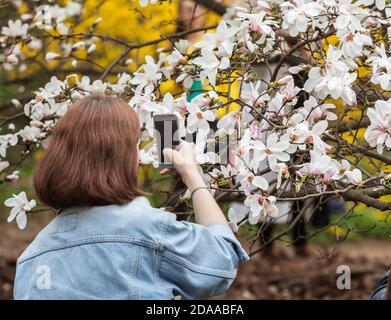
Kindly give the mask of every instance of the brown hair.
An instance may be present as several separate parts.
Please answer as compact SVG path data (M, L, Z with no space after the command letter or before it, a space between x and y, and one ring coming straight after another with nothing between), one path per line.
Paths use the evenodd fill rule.
M125 101L118 97L98 95L94 94L83 98L71 105L68 112L60 119L53 132L48 147L42 159L34 178L34 187L37 195L42 202L51 207L58 209L63 209L72 207L95 206L113 204L122 205L145 193L137 188L138 143L140 132L139 120L136 113Z

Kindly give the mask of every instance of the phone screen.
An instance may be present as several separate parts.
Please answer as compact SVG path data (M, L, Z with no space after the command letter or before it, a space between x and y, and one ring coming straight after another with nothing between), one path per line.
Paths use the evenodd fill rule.
M177 117L174 115L158 115L154 117L155 137L157 142L159 161L160 166L167 167L171 167L172 165L171 163L165 162L163 152L163 148L169 148L173 149L178 146L180 141L179 136L177 122Z

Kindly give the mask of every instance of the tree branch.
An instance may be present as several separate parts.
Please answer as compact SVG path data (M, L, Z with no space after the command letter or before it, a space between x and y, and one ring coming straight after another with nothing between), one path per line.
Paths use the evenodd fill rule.
M227 9L227 8L225 5L214 0L194 0L194 2L205 7L206 8L211 10L220 15L224 15L226 13Z

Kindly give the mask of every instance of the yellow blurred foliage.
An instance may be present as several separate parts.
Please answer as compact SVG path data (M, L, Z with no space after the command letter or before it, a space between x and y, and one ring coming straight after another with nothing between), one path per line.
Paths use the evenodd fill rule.
M100 1L102 0L85 0L83 14L80 24L73 26L72 34L87 33L92 25L98 18L102 18L102 20L93 31L93 33L120 39L130 44L138 44L161 38L161 34L167 35L176 31L176 22L178 11L178 0L165 1L154 5L148 5L145 7L141 7L138 1L120 0ZM104 67L106 67L124 51L124 46L108 41L97 40L96 43L97 49L92 53L94 62ZM138 65L142 64L146 55L156 56L156 49L161 48L167 48L171 45L169 41L163 41L158 44L145 47L132 51L125 59L132 58L134 62L127 66L127 71L134 71ZM79 67L73 68L70 61L57 61L42 61L51 69L55 68L61 65L61 69L77 72ZM220 16L212 12L207 12L206 25L215 24L221 20ZM52 41L48 46L48 51L59 53L61 52L59 41ZM80 48L74 54L77 58L82 59L88 58L86 49ZM26 47L22 51L29 57L36 56L37 52ZM24 3L19 9L19 13L24 13L28 11L27 7ZM33 73L39 70L37 67L33 68L30 67L28 71ZM49 34L60 35L54 30L48 30ZM75 38L72 43L78 42ZM81 62L80 65L88 62Z
M341 239L345 237L346 235L346 230L343 228L337 225L331 225L333 226L329 226L326 231L331 234L335 235L337 238Z

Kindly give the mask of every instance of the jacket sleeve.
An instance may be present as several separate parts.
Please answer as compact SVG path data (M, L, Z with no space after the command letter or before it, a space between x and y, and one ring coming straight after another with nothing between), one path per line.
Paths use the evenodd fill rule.
M389 286L388 281L390 275L390 271L387 271L386 273L382 275L382 276L377 282L374 289L369 298L369 300L386 300L387 288Z
M229 289L235 277L239 262L244 262L250 259L228 225L220 224L215 224L204 226L184 221L177 221L175 214L170 214L165 230L163 239L164 249L160 269L160 276L166 281L174 285L174 295L178 294L187 299L194 299L217 295L222 293Z

